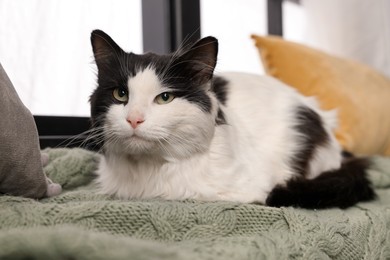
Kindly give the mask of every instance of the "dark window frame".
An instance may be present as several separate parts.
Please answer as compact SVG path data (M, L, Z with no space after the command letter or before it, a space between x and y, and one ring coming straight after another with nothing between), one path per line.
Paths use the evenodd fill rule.
M197 41L201 37L200 24L200 0L162 0L158 1L154 0L142 0L142 14L144 51L147 52L149 51L162 54L170 53L180 47L183 41L190 43Z

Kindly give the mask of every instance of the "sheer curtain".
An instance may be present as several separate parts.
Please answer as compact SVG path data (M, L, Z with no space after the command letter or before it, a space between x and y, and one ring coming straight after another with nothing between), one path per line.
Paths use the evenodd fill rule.
M142 52L141 0L85 0L81 1L73 0L0 0L0 61L7 72L25 105L36 115L58 115L85 116L89 115L89 96L95 87L95 76L96 70L90 45L90 34L93 29L102 29L112 36L126 50L138 53Z

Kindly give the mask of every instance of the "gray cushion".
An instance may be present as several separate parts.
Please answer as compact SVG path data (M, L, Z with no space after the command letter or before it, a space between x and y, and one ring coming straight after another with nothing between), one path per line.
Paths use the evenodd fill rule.
M42 169L38 135L34 119L29 110L24 106L14 88L3 68L0 63L0 193L5 194L35 198L42 198L45 194L47 190L47 186L45 176Z

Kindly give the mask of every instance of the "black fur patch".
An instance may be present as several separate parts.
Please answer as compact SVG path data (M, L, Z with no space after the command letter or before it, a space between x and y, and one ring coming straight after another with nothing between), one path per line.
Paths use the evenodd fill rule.
M329 138L323 126L323 123L320 117L316 112L309 108L304 106L302 106L297 108L297 116L298 124L294 127L301 134L301 141L303 144L301 149L294 157L291 163L294 170L298 173L302 175L306 175L308 168L309 163L312 158L316 148L321 145L327 142L328 138Z
M301 176L291 180L284 186L276 186L269 195L266 201L266 205L277 207L284 206L291 206L314 209L328 208L333 207L346 208L354 205L359 202L373 200L376 196L374 190L372 189L370 181L368 180L366 171L369 166L369 161L366 159L358 159L354 158L344 162L339 170L325 172L316 178L309 180Z
M167 64L160 64L155 66L162 82L169 88L173 88L173 93L178 97L183 98L197 105L205 112L211 112L212 106L211 100L206 92L207 90L206 86L212 80L218 51L218 47L217 40L212 37L207 37L202 39L186 50L181 50L180 54L171 55Z
M212 82L211 91L215 93L216 96L220 103L221 103L224 105L226 105L227 99L227 93L228 89L227 87L228 81L221 77L217 77L217 76L213 78Z
M342 153L342 157L345 159L353 158L354 156L354 154L350 152L343 150Z
M222 105L226 105L227 99L227 94L228 89L227 84L228 86L228 81L221 77L217 76L216 76L212 79L211 84L211 90L215 95L218 100ZM219 108L216 120L216 124L218 125L222 125L227 123L226 120L225 115L221 109L222 108Z
M168 83L167 87L173 89L172 93L177 97L185 99L190 102L197 105L198 106L205 112L210 113L212 108L212 103L210 98L207 94L205 90L194 84L190 82L171 82L174 80L168 80L164 81Z

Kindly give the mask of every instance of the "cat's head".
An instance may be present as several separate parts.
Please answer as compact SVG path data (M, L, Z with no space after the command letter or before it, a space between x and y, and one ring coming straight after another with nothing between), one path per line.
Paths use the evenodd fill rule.
M214 133L218 108L218 103L214 93L210 89L217 57L218 43L216 39L212 37L203 38L188 48L184 48L169 55L159 55L151 53L140 55L124 52L104 31L96 30L91 33L91 41L98 72L97 76L98 86L91 96L91 116L93 124L101 133L104 151L129 155L153 155L171 159L187 157L195 153L202 152L208 149Z

